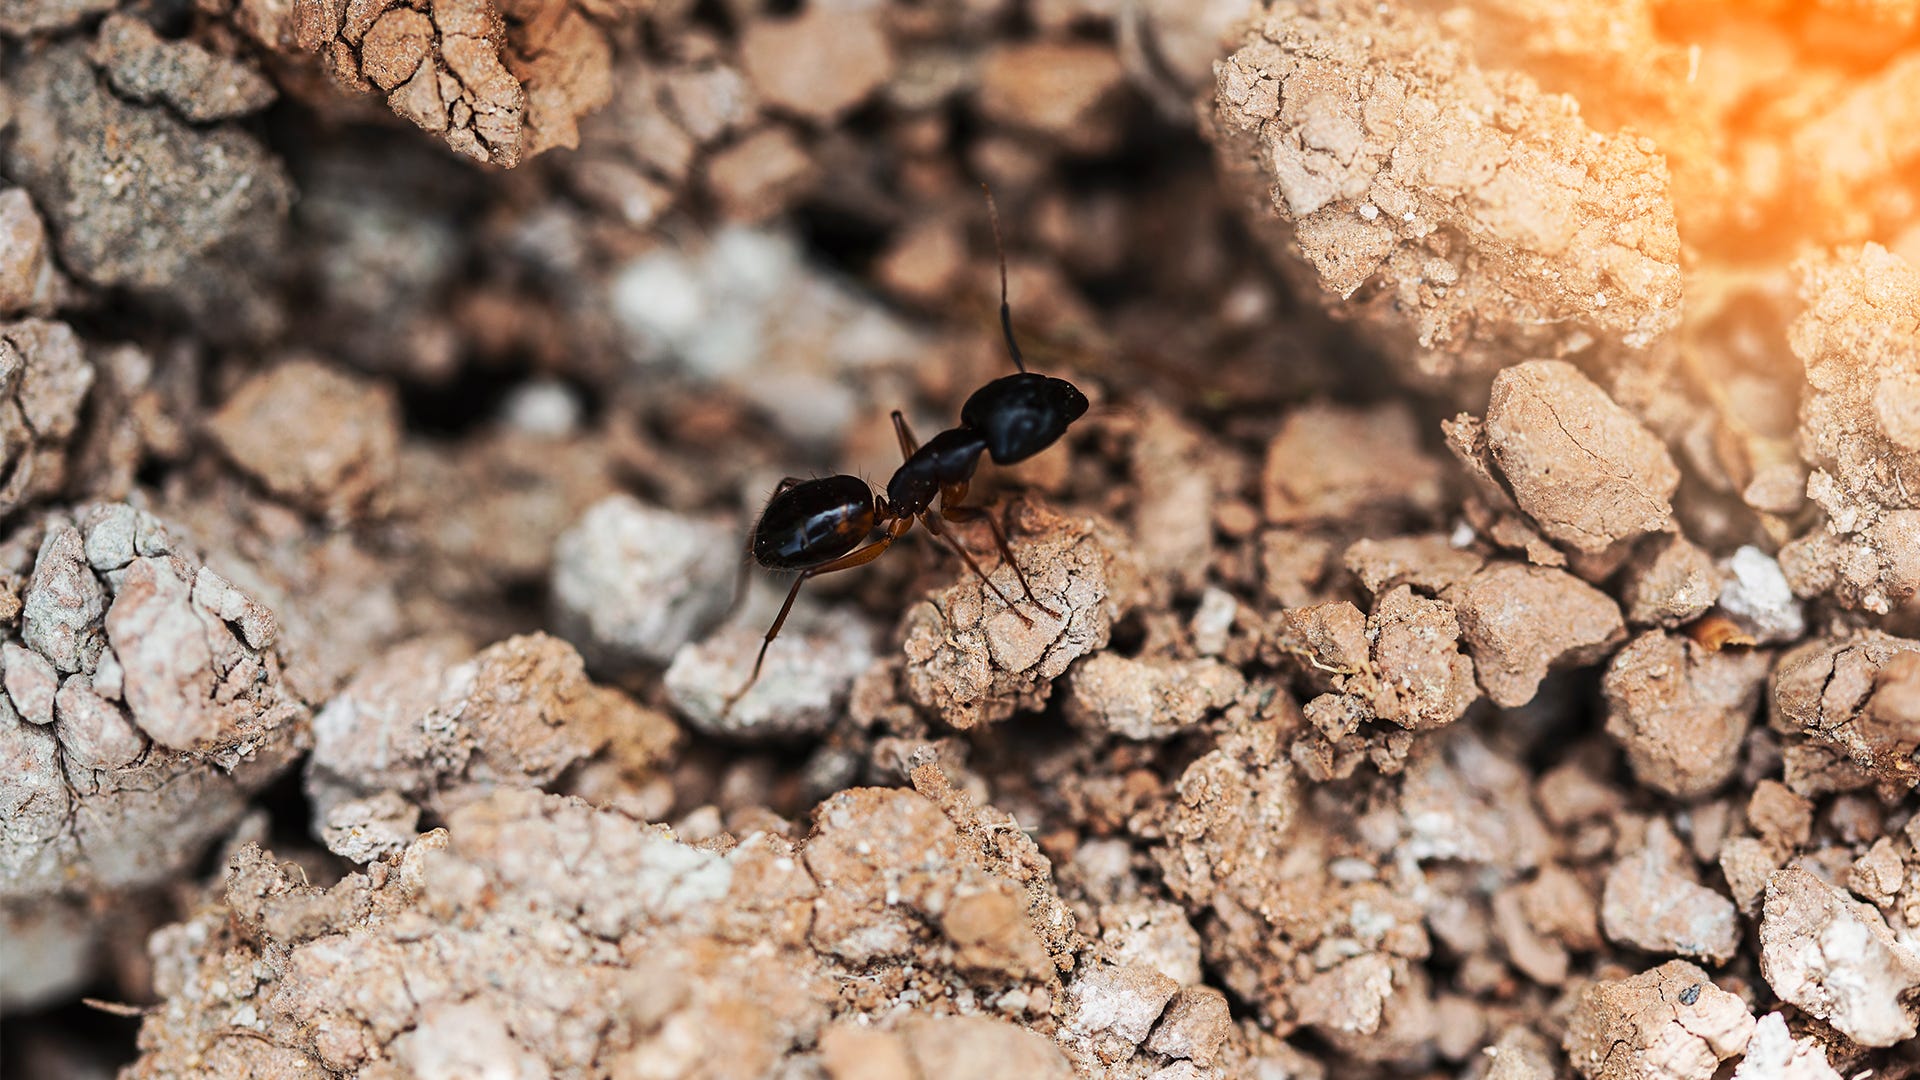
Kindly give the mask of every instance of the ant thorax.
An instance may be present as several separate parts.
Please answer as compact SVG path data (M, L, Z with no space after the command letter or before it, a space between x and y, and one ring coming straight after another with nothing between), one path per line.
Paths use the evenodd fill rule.
M967 482L976 470L979 457L989 446L979 433L964 427L942 432L917 449L895 473L887 487L887 501L902 515L918 514L927 510L943 488Z

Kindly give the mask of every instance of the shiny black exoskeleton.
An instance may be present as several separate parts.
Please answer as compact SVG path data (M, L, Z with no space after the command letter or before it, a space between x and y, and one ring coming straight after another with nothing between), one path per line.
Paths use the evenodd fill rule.
M802 571L842 557L863 543L873 532L876 515L875 497L867 482L855 476L839 475L822 479L784 482L769 501L754 532L751 549L754 562L775 571Z
M908 457L887 484L886 497L897 513L916 515L926 511L945 488L968 481L977 469L979 458L988 445L977 432L963 427L942 432L916 449L908 450L908 441L903 440L902 447Z
M756 682L768 648L779 632L807 578L870 563L918 521L950 546L1000 600L1029 622L945 528L945 523L985 520L1006 563L1013 567L1028 600L1043 611L994 518L982 508L961 505L983 453L1002 466L1021 462L1052 446L1089 407L1085 395L1068 381L1027 371L1011 327L1004 250L1000 250L1000 320L1005 341L1018 373L995 379L972 394L961 410L961 424L918 445L899 410L891 414L905 461L888 482L884 496L875 496L864 479L843 474L820 479L782 481L762 513L749 546L755 562L770 570L800 572L774 622L766 633L750 678L727 700L727 709ZM988 194L997 247L1001 249L997 213Z
M1087 412L1088 400L1077 387L1063 379L1026 372L1023 364L1021 372L993 380L972 394L961 410L962 427L979 433L994 463L1002 465L1017 464L1048 448L1063 435L1071 423Z

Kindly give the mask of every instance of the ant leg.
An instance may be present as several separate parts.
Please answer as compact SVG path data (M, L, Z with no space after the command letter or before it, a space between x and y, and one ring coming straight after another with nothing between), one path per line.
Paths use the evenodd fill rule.
M904 458L910 459L918 448L918 443L907 424L903 414L899 409L892 410L892 419Z
M764 637L749 679L726 700L721 716L729 715L734 705L757 680L763 665L766 653L771 643L777 636L787 618L801 588L810 574L803 572L795 580L776 618Z
M790 590L778 615L764 637L749 679L726 699L720 715L726 717L735 704L756 682L761 671L767 651L783 626L802 586L809 578L863 565L874 560L911 527L912 519L901 519L890 527L887 535L867 546L824 564L801 572Z
M920 516L929 532L941 539L952 549L1008 609L1012 611L1028 625L1032 625L1032 619L1017 607L983 570L969 552L949 533L940 526L940 513L929 509Z
M956 507L946 505L943 499L942 511L948 520L961 523L983 520L987 523L1004 562L1013 568L1028 600L1048 615L1057 618L1062 616L1041 602L1034 593L1020 565L1014 556L1001 526L989 509L984 507Z
M959 506L969 490L969 481L963 480L942 487L940 510L950 522L963 523L984 519L990 527L997 548L1005 564L1012 567L1028 600L1051 617L1060 618L1060 613L1054 611L1038 600L1018 561L1014 557L1003 531L992 513L987 508Z

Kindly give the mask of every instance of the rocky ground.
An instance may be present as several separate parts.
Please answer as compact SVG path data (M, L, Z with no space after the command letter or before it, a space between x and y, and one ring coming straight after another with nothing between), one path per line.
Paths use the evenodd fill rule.
M0 1070L27 1077L1320 1078L1811 1080L1920 1074L1920 1L1463 0L1461 4L1211 0L351 0L0 0ZM978 479L1039 602L1006 603L924 536L863 569L811 582L755 687L728 711L787 583L757 570L734 605L750 524L779 478L849 472L883 483L900 461L888 411L903 408L922 437L952 425L971 389L1007 371L983 181L999 200L1015 320L1033 368L1076 381L1094 405L1056 448ZM981 525L965 526L1001 594L1023 596Z

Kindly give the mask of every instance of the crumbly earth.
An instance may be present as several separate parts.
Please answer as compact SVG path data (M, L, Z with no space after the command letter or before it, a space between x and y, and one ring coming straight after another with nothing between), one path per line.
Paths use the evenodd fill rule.
M965 1077L1784 1080L1920 1077L1920 2L1112 0L727 0L0 0L0 1073L10 1076L942 1080ZM806 579L752 686L756 654L794 579L753 565L754 522L776 484L844 473L884 493L908 430L929 441L1014 360L1080 386L1091 405L1054 446L1009 467L988 462L873 562ZM1017 351L1001 338L999 240Z

